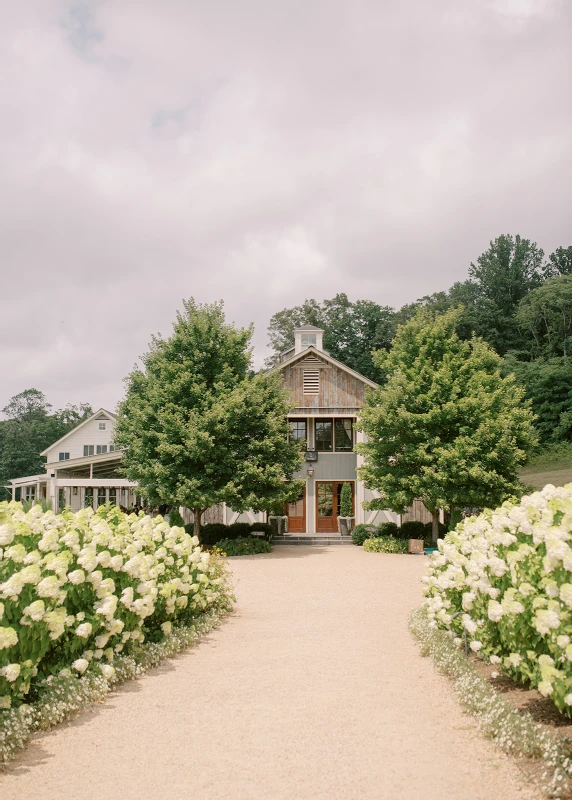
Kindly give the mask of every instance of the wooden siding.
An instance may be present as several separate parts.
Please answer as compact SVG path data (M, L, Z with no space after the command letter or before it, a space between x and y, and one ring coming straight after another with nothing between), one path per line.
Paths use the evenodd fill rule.
M336 480L341 481L356 480L357 455L353 453L324 453L320 452L318 458L318 462L306 462L300 472L296 473L295 477L301 477L306 478L308 466L314 470L314 480Z
M358 378L353 376L341 369L325 363L317 368L314 359L311 364L304 366L304 361L300 361L289 367L284 367L283 372L284 386L290 391L291 401L295 407L295 413L322 414L328 410L334 413L354 413L364 404L366 385ZM319 369L320 377L320 392L315 395L305 395L303 389L304 369Z

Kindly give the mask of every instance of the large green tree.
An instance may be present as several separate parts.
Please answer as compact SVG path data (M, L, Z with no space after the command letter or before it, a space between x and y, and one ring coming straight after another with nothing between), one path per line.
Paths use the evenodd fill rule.
M268 330L270 343L274 351L273 355L267 360L266 366L270 367L277 363L280 353L294 346L294 330L304 324L311 324L324 329L324 347L326 351L346 365L374 381L380 382L384 377L372 359L372 350L388 348L395 333L396 323L395 313L392 308L367 300L350 301L345 293L340 293L331 299L318 302L312 299L306 300L299 306L277 312L271 319Z
M525 389L526 395L530 400L535 417L535 426L542 444L564 441L572 441L572 362L570 358L557 357L546 359L538 359L527 362L520 361L509 355L504 360L502 369L504 374L514 373L519 384Z
M546 280L539 287L532 290L521 300L516 313L516 320L523 330L531 335L534 345L535 356L545 357L562 356L567 359L572 341L572 275L564 274Z
M433 540L437 540L439 510L456 507L496 505L519 491L517 470L535 443L532 415L522 388L518 387L513 376L502 377L500 371L501 359L484 341L475 337L468 341L461 340L456 332L462 310L454 309L436 316L424 309L399 329L389 354L380 350L375 357L388 379L384 386L370 393L361 414L360 425L368 440L356 447L366 460L359 474L368 487L378 491L380 497L368 503L370 508L389 508L401 513L416 499L422 499L433 516Z
M528 292L540 285L544 278L544 253L536 244L518 235L502 235L490 242L489 248L469 268L470 277L478 289L474 314L474 331L480 335L502 356L509 350L520 350L523 346L523 340L515 316L519 303Z
M46 448L92 414L92 408L86 404L74 405L68 404L65 408L53 412L43 393L32 387L12 397L2 411L7 419L0 421L0 499L9 498L9 491L4 488L8 480L12 478L44 473L44 461L40 454Z
M205 509L224 501L236 511L267 510L296 497L300 490L300 482L290 480L302 463L298 443L288 441L287 414L291 406L277 374L261 374L253 377L249 372L252 328L238 329L226 323L222 303L201 305L190 299L178 315L170 338L154 337L149 352L142 357L144 369L135 368L128 376L126 397L119 405L115 434L115 445L126 449L123 458L128 477L140 484L142 492L152 501L184 506L193 510L196 534L200 535L200 523Z

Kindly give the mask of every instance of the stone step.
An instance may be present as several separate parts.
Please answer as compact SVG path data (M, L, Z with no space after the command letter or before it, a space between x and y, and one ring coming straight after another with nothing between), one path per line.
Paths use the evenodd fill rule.
M310 546L349 545L353 544L351 537L345 536L334 536L290 535L286 535L272 538L272 545L301 545Z

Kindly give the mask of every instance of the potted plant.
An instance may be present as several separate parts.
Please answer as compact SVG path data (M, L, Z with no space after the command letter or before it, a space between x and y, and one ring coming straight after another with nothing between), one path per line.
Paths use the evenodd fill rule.
M268 521L272 528L272 538L284 535L288 530L288 517L283 513L284 508L281 504L271 507L269 510L268 517Z
M342 536L347 536L351 535L354 524L352 484L347 482L342 485L340 496L340 512L338 518L338 527L339 531Z

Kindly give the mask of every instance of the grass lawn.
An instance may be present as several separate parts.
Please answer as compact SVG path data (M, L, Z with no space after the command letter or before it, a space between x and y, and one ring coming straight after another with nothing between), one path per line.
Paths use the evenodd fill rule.
M561 486L572 482L572 447L570 443L562 443L545 449L534 456L519 472L519 476L522 482L537 489L541 489L547 484L552 484L556 486Z

